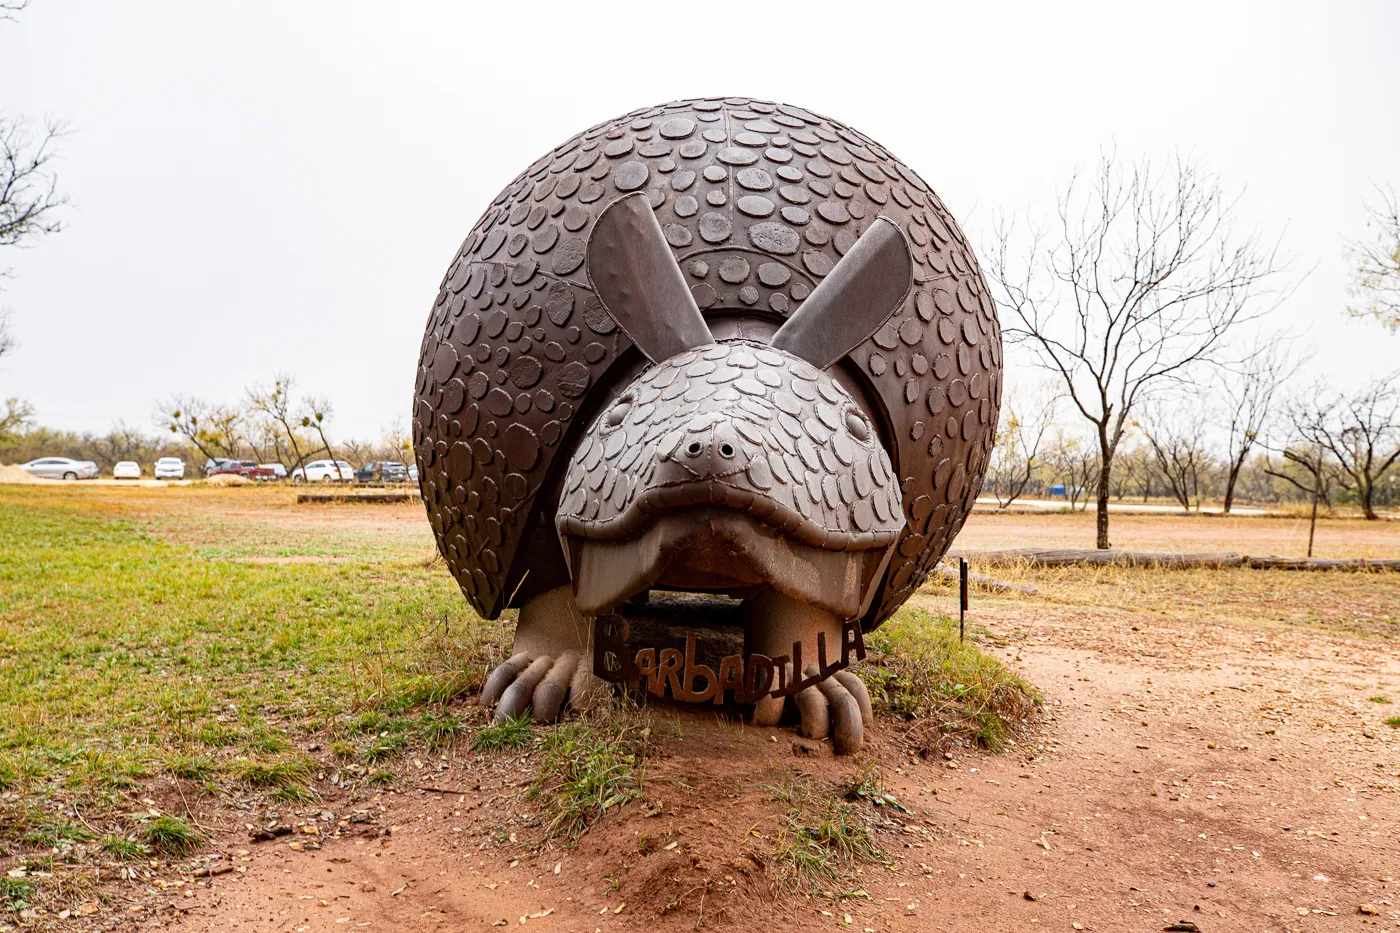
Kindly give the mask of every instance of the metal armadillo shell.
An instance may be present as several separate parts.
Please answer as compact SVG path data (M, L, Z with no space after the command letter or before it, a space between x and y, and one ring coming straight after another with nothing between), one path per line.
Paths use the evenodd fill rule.
M890 454L906 525L865 624L882 622L923 582L961 527L980 489L995 431L1001 388L1002 341L994 305L967 241L942 203L918 175L861 132L798 107L739 98L684 101L640 110L582 132L538 160L499 195L468 235L446 274L427 324L415 386L413 436L423 498L441 552L475 611L489 618L522 599L560 563L533 530L552 525L570 456L596 415L639 369L642 362L591 290L583 266L591 223L614 198L644 191L704 314L781 320L804 300L878 215L899 223L913 250L915 287L888 323L838 365L864 388Z

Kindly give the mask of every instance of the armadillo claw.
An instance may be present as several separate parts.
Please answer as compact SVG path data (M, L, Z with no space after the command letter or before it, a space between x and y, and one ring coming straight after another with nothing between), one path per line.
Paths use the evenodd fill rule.
M579 655L572 651L563 653L556 659L548 655L532 656L526 652L517 653L494 670L483 689L480 702L486 706L494 705L493 721L499 722L531 712L536 722L549 722L557 719L571 690L579 666Z
M855 676L843 671L799 692L795 698L802 717L802 733L808 737L821 738L830 735L836 755L852 754L862 746L864 726L874 719L869 707L868 694ZM816 667L809 667L804 673L810 677L817 673Z
M826 680L798 692L792 698L801 718L799 730L803 736L819 739L830 737L836 754L843 755L855 752L862 746L864 729L873 726L873 713L867 689L859 678L848 671L838 671ZM764 696L755 705L751 721L758 726L778 726L788 698ZM816 667L808 667L804 673L809 677L817 675Z

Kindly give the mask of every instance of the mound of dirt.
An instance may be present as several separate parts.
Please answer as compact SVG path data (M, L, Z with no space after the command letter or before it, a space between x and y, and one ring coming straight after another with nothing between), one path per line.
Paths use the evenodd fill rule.
M216 474L208 479L209 485L222 486L240 486L252 484L252 480L239 474L233 474Z
M33 484L58 482L54 480L32 476L17 465L8 465L0 464L0 484Z

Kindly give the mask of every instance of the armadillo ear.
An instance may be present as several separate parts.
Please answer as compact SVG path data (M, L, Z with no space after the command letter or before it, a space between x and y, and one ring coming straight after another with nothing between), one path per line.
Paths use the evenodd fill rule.
M587 245L586 271L593 288L622 331L653 362L658 363L691 348L715 342L645 196L640 192L627 195L609 204L596 221Z
M912 286L912 258L904 235L896 223L882 216L878 217L799 308L792 314L772 338L771 345L799 357L822 369L826 369L874 334L903 303Z

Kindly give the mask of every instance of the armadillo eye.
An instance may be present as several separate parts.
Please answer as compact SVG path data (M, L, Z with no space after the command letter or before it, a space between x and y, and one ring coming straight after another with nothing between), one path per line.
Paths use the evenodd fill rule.
M615 427L621 424L626 417L631 407L631 401L630 397L625 397L618 401L608 413L606 422L609 427Z
M868 440L870 435L869 428L864 418L853 411L849 411L846 416L846 423L849 433L858 440L863 442Z

